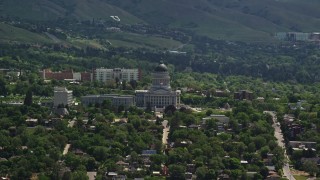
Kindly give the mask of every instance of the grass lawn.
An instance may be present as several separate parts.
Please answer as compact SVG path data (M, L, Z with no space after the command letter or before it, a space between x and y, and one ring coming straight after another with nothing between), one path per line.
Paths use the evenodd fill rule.
M71 38L67 41L69 42L73 45L77 47L84 48L88 46L91 47L98 49L105 49L97 40L85 39L77 39L75 38L71 39Z
M297 180L305 180L309 177L298 175L294 175L294 178Z
M161 37L145 35L131 33L119 32L117 33L110 33L106 35L106 39L107 39L115 46L121 46L136 47L140 47L162 49L173 49L180 46L182 43L178 41Z

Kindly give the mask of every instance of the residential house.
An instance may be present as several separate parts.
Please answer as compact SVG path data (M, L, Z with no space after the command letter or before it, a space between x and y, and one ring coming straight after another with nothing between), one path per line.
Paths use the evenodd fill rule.
M289 125L288 124L289 134L289 138L292 140L296 139L298 137L296 136L303 132L303 128L302 125L294 123L293 123Z
M289 141L289 146L294 150L306 150L311 149L312 151L316 151L316 142L300 141Z
M284 122L285 125L289 125L293 123L295 119L294 116L295 115L289 114L285 114L283 118Z
M280 177L277 172L273 171L269 171L269 174L266 179L269 180L277 180L281 179L281 175Z
M265 98L263 97L258 97L256 100L259 102L263 103L265 100Z
M196 172L196 168L195 164L187 164L187 172L195 173Z
M240 90L239 92L235 92L234 95L234 99L237 100L247 100L252 101L253 99L253 93L249 91L245 90Z
M217 97L228 97L229 95L230 94L226 91L219 90L215 90L214 92L214 96Z
M31 118L27 119L25 121L27 125L27 126L32 127L34 127L38 125L38 119L34 119Z
M206 128L206 121L212 119L216 119L217 121L218 130L219 132L223 132L225 131L225 127L228 126L230 119L230 118L224 115L219 115L213 114L209 116L202 119L202 128Z
M16 126L13 126L9 127L8 131L9 129L9 134L11 137L16 136L17 132L17 130Z

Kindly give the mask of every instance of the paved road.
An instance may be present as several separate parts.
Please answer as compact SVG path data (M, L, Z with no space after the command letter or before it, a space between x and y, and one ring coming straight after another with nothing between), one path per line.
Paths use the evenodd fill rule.
M72 144L66 144L65 149L64 147L63 155L66 155L68 152L71 145Z
M170 130L170 126L168 126L168 122L169 121L165 120L162 122L163 128L164 126L163 132L163 136L162 141L163 145L167 145L168 141L168 135Z
M87 176L89 177L89 180L95 180L96 178L97 172L87 172Z
M271 111L266 111L264 112L270 114L273 118L273 123L272 127L275 129L275 133L274 135L276 138L279 146L283 148L285 151L284 150L285 161L283 167L283 172L284 176L290 180L295 180L295 179L291 172L289 165L289 159L285 149L285 147L283 135L281 129L279 125L277 125L277 118L275 113Z
M68 127L73 128L75 124L76 120L76 118L72 119L74 120L69 121L67 128ZM65 149L64 147L63 155L66 155L68 152L71 145L72 144L66 144Z
M59 43L62 41L59 39L55 36L54 35L47 32L44 33L48 36L48 37L54 41L54 43Z
M69 122L67 127L72 127L70 128L74 127L76 121L74 119L70 121Z

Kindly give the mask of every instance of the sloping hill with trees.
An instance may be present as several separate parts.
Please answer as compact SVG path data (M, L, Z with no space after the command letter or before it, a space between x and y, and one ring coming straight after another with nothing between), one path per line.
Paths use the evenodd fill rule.
M88 1L84 0L32 0L28 1L12 0L3 0L2 15L6 16L24 18L34 20L50 20L60 18L69 18L81 20L91 20L94 18L108 19L113 15L119 16L122 22L127 23L142 23L167 27L181 28L202 35L217 39L246 40L264 40L273 36L275 32L284 31L295 31L308 32L317 31L320 27L320 16L317 9L320 5L320 1L312 0L301 1L295 0L267 0L263 1L249 0L200 0L196 1L192 0L151 1L147 0L92 0Z
M2 16L17 17L22 19L33 20L37 20L41 21L52 20L60 18L65 18L83 20L89 20L102 18L106 19L113 15L119 16L123 22L128 23L132 23L143 22L132 15L121 9L107 3L103 1L97 0L93 0L89 1L85 0L30 0L26 1L16 0L3 0L2 5L3 7L1 12Z
M16 42L33 43L48 43L52 42L52 41L43 35L34 33L26 30L9 25L8 24L0 23L0 42L12 42L18 41Z

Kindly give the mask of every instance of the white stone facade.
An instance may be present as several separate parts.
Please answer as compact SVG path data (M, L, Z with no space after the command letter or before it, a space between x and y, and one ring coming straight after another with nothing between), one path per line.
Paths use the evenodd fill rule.
M177 90L178 91L174 91L171 89L170 82L170 78L169 73L167 67L163 64L161 64L155 68L154 73L152 73L152 85L150 89L148 90L137 90L136 93L136 106L141 107L147 107L149 106L154 109L155 108L164 108L170 105L174 105L176 107L180 105L180 99L181 91Z
M54 107L58 107L60 105L64 105L64 106L68 105L68 106L72 105L73 101L73 97L72 93L74 92L68 90L64 87L54 87Z

